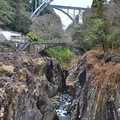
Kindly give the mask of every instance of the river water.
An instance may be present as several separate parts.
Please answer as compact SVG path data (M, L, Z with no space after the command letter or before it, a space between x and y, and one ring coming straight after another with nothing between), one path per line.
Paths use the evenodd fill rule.
M60 104L59 108L56 109L57 114L59 118L59 120L70 120L71 118L69 112L68 114L68 109L71 103L71 97L67 94L62 94L61 97Z

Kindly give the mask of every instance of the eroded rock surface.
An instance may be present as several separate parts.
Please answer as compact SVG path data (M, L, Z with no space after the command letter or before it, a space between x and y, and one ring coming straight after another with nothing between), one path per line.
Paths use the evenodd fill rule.
M11 119L18 120L58 120L58 117L57 117L52 104L49 98L55 95L56 95L57 91L62 89L62 83L58 83L60 82L58 81L62 82L62 71L59 66L57 62L54 60L46 58L38 58L40 57L33 58L29 55L15 54L1 54L0 57L0 119L3 120L13 120ZM44 69L46 70L50 69L51 73L44 71ZM47 73L43 74L43 71ZM49 77L52 76L51 80ZM53 66L51 68L50 64L51 65Z
M109 54L108 56L100 52L92 51L93 52L89 52L82 56L78 62L77 66L73 66L68 77L66 82L70 89L69 88L69 93L73 96L74 100L72 105L71 106L72 116L71 120L119 120L120 118L120 64L119 57L120 59L120 54Z
M11 119L18 120L58 120L56 113L54 108L60 104L55 101L53 96L58 95L57 92L62 90L65 85L65 79L67 75L66 83L69 89L69 93L72 97L73 101L68 111L71 111L71 120L120 120L120 54L107 54L109 53L104 54L101 52L95 51L87 52L87 53L80 57L79 61L71 66L69 70L69 76L68 73L65 76L65 71L62 71L60 66L56 60L52 58L47 58L33 57L29 55L21 54L0 54L0 119L3 120L13 120ZM53 99L50 100L51 96Z

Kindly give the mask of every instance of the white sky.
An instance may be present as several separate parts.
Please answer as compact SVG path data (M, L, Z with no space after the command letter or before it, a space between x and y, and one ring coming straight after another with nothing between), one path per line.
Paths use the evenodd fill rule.
M93 0L52 0L54 1L50 4L59 5L70 6L83 7L91 6Z
M90 7L92 3L93 0L55 0L50 4L55 5L61 5L66 6L79 7ZM65 14L57 10L55 10L55 11L60 17L64 27L65 28L72 22Z

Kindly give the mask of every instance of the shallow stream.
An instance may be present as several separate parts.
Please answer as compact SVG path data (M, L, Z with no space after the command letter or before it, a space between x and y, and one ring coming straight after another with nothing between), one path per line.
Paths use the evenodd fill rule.
M71 119L70 115L68 111L68 109L71 103L71 97L67 94L62 94L61 97L60 101L60 105L59 108L56 109L57 115L59 116L59 120L70 120Z

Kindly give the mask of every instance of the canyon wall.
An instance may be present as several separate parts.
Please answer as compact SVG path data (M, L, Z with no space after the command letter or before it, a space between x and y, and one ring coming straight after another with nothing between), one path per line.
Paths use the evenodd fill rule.
M1 54L0 61L0 119L3 120L12 120L10 119L19 120L57 120L58 118L52 104L50 100L50 98L57 94L58 91L61 91L64 83L63 80L63 76L62 71L57 61L53 59L49 58L33 57L29 55L19 54Z
M74 65L69 72L69 76L68 76L66 81L68 86L69 86L69 92L73 97L73 102L70 109L72 116L71 120L119 120L120 118L120 54L108 54L110 53L105 54L95 51L91 51L93 52L88 52L82 56L78 62L78 64Z

